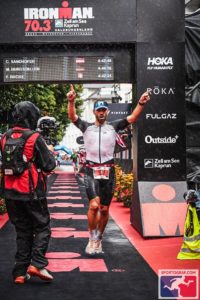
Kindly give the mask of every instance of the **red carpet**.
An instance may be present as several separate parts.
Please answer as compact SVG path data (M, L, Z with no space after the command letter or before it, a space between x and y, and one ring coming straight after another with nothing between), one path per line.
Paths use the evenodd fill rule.
M88 207L88 201L85 192L85 187L81 178L75 179L74 175L69 172L61 173L60 172L49 177L48 188L48 201L51 218L51 223L52 235L47 254L49 262L48 268L53 274L55 279L51 284L47 284L36 278L32 278L23 286L15 286L12 281L11 272L14 262L14 257L16 246L14 229L10 222L6 222L0 231L0 295L2 300L20 300L24 299L35 300L42 300L46 299L51 300L80 300L130 300L134 299L149 300L154 300L158 298L158 280L157 276L138 252L132 245L123 233L119 226L110 218L104 235L103 244L104 254L95 255L91 257L84 253L88 240L87 220L86 215ZM66 189L60 193L60 183L64 183ZM52 195L55 186L57 186L57 193ZM77 187L77 191L72 188L72 184Z
M48 197L51 216L52 236L50 246L47 255L49 259L49 269L55 274L55 280L53 284L46 286L40 281L32 279L23 288L23 297L30 300L42 300L46 298L49 300L62 299L69 300L73 299L94 300L130 300L134 299L149 300L153 300L158 299L158 283L157 274L160 269L200 269L200 260L177 260L176 258L182 243L182 238L167 238L145 239L134 229L130 223L130 210L122 205L124 204L114 201L112 203L110 213L111 217L107 226L104 239L104 245L105 255L91 258L87 257L84 251L88 237L86 212L88 202L86 198L83 182L81 179L75 179L73 173L60 171L49 178L49 188ZM10 274L13 263L15 248L15 237L13 228L8 220L7 215L0 216L0 232L1 236L0 243L0 260L1 264L0 273L0 291L4 300L21 300L21 290L12 283ZM65 190L60 187L65 183Z
M142 238L140 234L134 229L130 223L130 209L124 207L122 203L113 201L111 206L110 213L112 217L132 244L140 253L153 270L157 273L159 269L199 269L200 274L200 260L180 260L176 259L178 253L180 249L183 239L182 237L166 238L158 238L152 239Z

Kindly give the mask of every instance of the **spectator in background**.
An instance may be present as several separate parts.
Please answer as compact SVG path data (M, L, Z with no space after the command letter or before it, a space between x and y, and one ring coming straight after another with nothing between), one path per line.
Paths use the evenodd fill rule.
M77 175L78 169L78 154L73 148L73 151L70 157L71 158L74 171L75 177Z

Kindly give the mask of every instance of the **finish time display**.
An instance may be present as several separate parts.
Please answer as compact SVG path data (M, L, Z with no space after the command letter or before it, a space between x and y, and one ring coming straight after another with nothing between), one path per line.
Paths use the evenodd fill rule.
M48 81L114 81L114 61L113 57L105 56L47 56L45 57L8 57L3 59L4 82L21 82Z

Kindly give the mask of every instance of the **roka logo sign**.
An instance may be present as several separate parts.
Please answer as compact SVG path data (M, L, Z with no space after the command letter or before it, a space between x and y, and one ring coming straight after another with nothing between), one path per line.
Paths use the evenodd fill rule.
M155 95L174 95L175 93L175 88L170 87L166 88L166 87L155 86L151 88L147 88L147 91L154 94Z
M147 65L147 69L150 70L169 70L173 69L173 58L171 57L149 57L148 60Z

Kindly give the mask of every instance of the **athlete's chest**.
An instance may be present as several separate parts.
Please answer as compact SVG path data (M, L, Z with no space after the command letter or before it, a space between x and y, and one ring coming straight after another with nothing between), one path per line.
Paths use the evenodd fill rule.
M109 143L109 140L112 144L113 139L114 141L116 137L116 133L114 127L110 125L98 126L93 125L88 127L84 134L84 138L85 142L90 142L90 143L99 141L103 141L107 143Z

